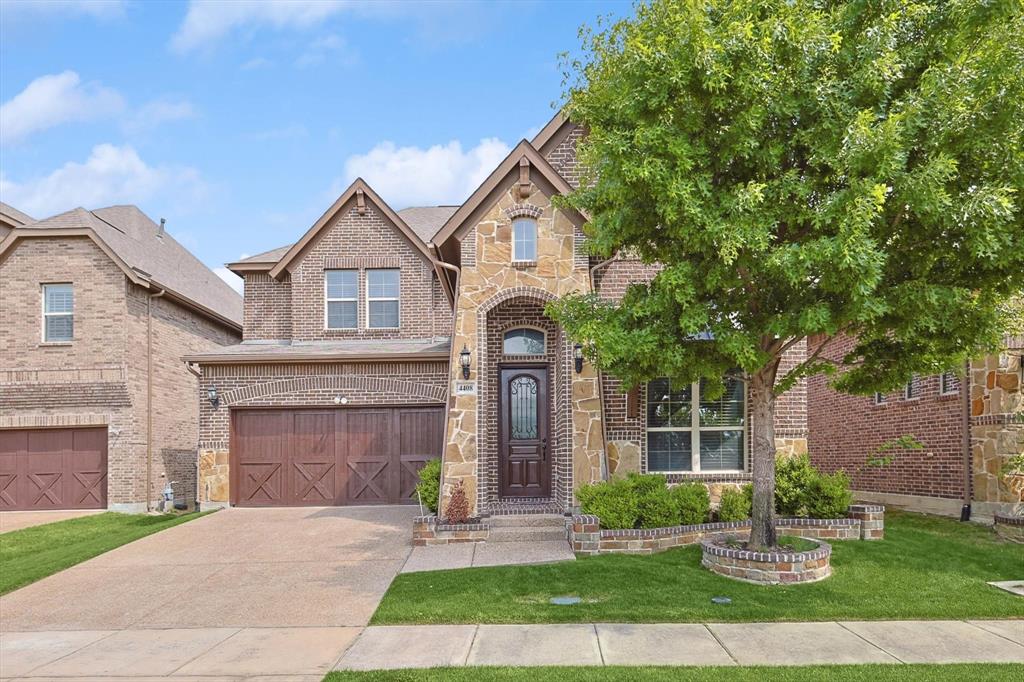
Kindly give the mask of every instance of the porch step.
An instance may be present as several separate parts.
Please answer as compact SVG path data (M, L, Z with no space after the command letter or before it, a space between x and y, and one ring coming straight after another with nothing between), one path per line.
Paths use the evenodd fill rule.
M519 526L491 527L487 540L490 543L508 543L519 542L530 543L550 541L567 541L567 535L564 525L558 527L554 526Z
M521 527L556 527L564 529L565 525L564 517L562 515L550 514L529 514L527 515L493 515L488 520L489 526L493 529L498 528Z

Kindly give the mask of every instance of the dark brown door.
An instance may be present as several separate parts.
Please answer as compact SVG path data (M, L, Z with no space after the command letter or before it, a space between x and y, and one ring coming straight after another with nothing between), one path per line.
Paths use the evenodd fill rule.
M326 409L234 410L231 451L232 501L239 506L282 506L414 503L418 470L430 459L439 458L442 446L444 410L440 406Z
M107 507L107 429L97 428L42 429L22 430L0 430L0 511L63 509L99 509Z
M547 369L542 367L501 367L500 372L500 447L500 495L506 497L550 497L551 464L548 450L549 430L549 410Z

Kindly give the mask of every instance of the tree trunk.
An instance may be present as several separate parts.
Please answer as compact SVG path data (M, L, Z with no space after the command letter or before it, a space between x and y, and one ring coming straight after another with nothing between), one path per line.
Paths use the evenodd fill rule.
M774 386L777 369L777 360L750 377L751 422L753 491L752 524L749 548L756 550L763 550L776 545L776 533L774 524L775 460L774 420L775 406Z

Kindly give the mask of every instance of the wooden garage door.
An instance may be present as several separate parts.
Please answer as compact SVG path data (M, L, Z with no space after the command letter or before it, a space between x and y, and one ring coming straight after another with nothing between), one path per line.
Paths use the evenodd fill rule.
M232 412L231 475L232 503L241 506L287 506L414 503L418 470L430 459L440 457L443 437L443 407L381 407L380 408L237 410Z
M107 432L104 428L8 430L0 430L0 511L107 508Z

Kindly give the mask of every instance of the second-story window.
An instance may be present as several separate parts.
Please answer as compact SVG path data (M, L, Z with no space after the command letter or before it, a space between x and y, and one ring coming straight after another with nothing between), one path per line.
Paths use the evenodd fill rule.
M327 329L356 329L358 324L358 270L325 270L325 311L326 325Z
M369 328L398 328L400 319L400 269L374 269L366 271L367 303L367 319Z
M53 343L71 342L73 338L73 309L74 297L72 284L67 283L59 284L43 284L43 342Z
M512 233L513 239L513 261L526 262L535 262L537 258L537 226L535 220L528 218L519 218L514 220Z

